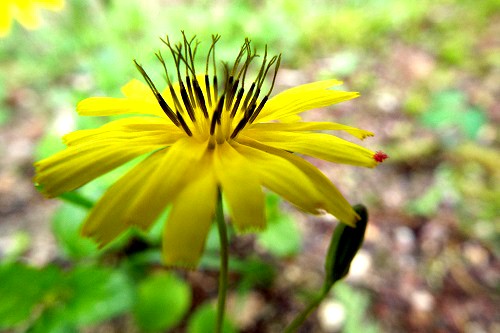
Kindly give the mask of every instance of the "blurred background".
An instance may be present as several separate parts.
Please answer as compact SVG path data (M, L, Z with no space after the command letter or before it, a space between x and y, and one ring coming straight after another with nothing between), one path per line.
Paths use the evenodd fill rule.
M304 114L307 119L329 120L373 131L376 135L361 144L385 152L391 157L374 170L314 161L352 203L365 203L371 215L364 245L353 262L349 277L337 285L330 296L301 328L300 332L395 332L499 332L500 230L500 161L498 125L500 118L500 4L497 0L414 1L380 0L310 1L290 0L198 1L67 0L63 12L39 11L44 23L37 31L27 31L17 23L0 44L0 332L210 332L217 292L218 241L215 233L210 234L205 255L198 271L167 270L161 266L159 249L162 218L146 235L132 230L102 251L77 232L91 205L124 169L113 172L78 190L84 201L45 200L33 187L33 162L62 149L61 135L73 130L100 126L106 119L77 117L74 106L83 98L99 95L120 97L120 87L139 74L131 61L136 58L156 78L163 73L153 54L163 47L159 37L181 38L181 29L207 43L212 34L222 34L218 47L219 60L232 60L246 36L261 50L267 44L272 53L283 53L275 92L303 83L330 78L343 79L345 89L361 92L360 98L333 107ZM268 230L260 235L232 236L229 308L226 332L279 332L321 287L324 257L336 220L325 217L304 215L271 194L267 197Z

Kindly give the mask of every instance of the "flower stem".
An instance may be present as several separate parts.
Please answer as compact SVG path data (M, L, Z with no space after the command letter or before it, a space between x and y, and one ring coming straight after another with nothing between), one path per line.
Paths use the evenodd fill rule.
M221 192L219 188L218 193L218 200L216 210L216 220L219 234L220 250L220 260L219 283L216 328L215 332L218 333L222 332L225 309L228 279L228 244L227 231L224 217Z
M292 333L297 331L297 330L303 323L307 318L320 304L326 297L328 295L330 288L326 288L324 287L321 294L317 295L301 313L295 317L293 321L285 328L284 333Z

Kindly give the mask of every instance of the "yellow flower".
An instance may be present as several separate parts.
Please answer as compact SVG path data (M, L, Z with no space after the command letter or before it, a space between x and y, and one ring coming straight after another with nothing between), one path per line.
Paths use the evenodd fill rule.
M6 36L10 31L13 19L17 19L21 25L28 29L34 29L38 28L40 24L40 20L36 13L37 7L40 7L55 11L61 10L64 5L64 0L0 0L0 37Z
M195 70L196 42L185 39L176 46L164 40L176 65L174 74L178 83L172 83L162 53L156 54L165 69L168 86L160 92L141 66L135 63L148 85L134 79L122 88L124 98L94 97L83 100L77 106L78 114L88 116L135 114L139 116L116 120L95 129L77 131L64 136L67 149L37 163L35 181L46 195L53 197L75 189L128 161L142 155L147 156L112 186L96 204L83 226L83 234L92 237L103 246L131 226L147 229L168 205L173 205L163 232L163 258L167 265L194 267L202 254L207 233L212 222L219 188L227 201L234 226L241 232L262 230L266 225L263 187L273 191L304 211L314 214L326 212L353 226L358 218L350 205L328 178L298 154L307 155L328 161L374 168L381 159L379 154L325 132L332 130L346 132L360 139L371 136L370 132L331 122L279 122L311 109L326 106L357 97L358 93L328 89L341 83L333 79L303 85L287 90L269 99L280 61L280 55L269 58L265 52L256 71L249 69L257 57L248 40L243 45L233 65L225 68L225 82L219 86L215 56L215 45L220 36L214 36L206 59L205 74L200 74ZM266 76L274 77L269 88L263 89ZM256 75L252 83L247 80L253 71Z

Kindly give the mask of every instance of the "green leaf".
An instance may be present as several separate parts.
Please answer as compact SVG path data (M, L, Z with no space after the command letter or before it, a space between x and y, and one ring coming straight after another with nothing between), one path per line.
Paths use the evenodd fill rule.
M257 235L257 243L275 256L282 257L286 257L294 255L300 251L301 245L301 234L292 218L282 212L280 208L281 198L274 194L268 194L266 197L266 215L268 223L266 229Z
M301 234L293 220L287 216L281 216L273 221L269 221L266 230L257 235L257 240L258 244L274 255L280 257L288 257L296 254L300 251L301 245Z
M193 314L189 319L187 330L188 333L199 333L214 332L215 330L216 320L217 314L215 309L209 304L204 304L196 309L196 310ZM231 322L225 317L223 324L222 331L224 333L236 333L236 330Z
M344 333L356 333L360 332L367 333L376 333L380 331L376 322L370 320L369 316L367 315L367 311L369 303L369 299L367 295L352 288L348 285L344 283L335 284L334 293L337 299L344 305L346 314L345 322L342 331Z
M432 128L439 128L452 125L456 122L457 116L461 117L461 112L465 103L465 96L463 92L455 90L449 90L440 92L434 95L430 106L426 113L421 118L423 124Z
M487 119L484 112L480 109L471 107L464 115L463 120L461 123L462 128L464 132L469 138L473 139L477 138L479 132L483 125L487 124Z
M101 322L127 311L132 307L133 295L131 285L124 274L117 270L113 270L96 267L85 267L81 266L68 273L54 291L52 301L46 305L45 310L29 331L33 333L77 332L77 328Z
M35 150L34 159L38 161L44 158L46 158L59 151L63 150L65 147L61 139L57 134L47 133L38 143Z
M422 116L421 120L424 125L431 128L440 129L445 129L458 128L462 134L471 139L476 139L480 129L487 121L484 111L477 107L472 107L468 106L465 94L461 91L455 90L449 90L438 93L433 97L432 102L428 110Z
M189 287L184 281L169 273L162 272L151 276L143 280L138 287L138 297L133 310L134 317L139 327L145 331L152 332L157 332L164 331L178 324L186 313L189 308L191 301L191 292Z
M242 275L239 281L239 290L242 291L249 290L255 287L267 287L271 285L276 275L276 267L269 263L264 262L258 258L253 259L251 258L246 258L240 261L234 260L230 260L229 266L231 271L238 272Z
M80 234L80 227L86 216L88 211L80 206L65 203L57 210L52 220L52 228L55 236L64 254L71 258L77 259L97 255L98 251L96 244L91 239L82 237Z
M132 286L126 276L121 271L96 267L77 267L70 275L68 279L68 285L74 290L74 296L67 303L65 307L65 315L71 320L80 325L86 325L100 322L130 309L133 302L133 297Z
M16 327L26 321L36 308L42 309L47 304L51 303L54 297L56 286L60 284L62 279L62 274L56 267L52 266L45 267L41 269L31 267L17 263L0 266L0 329Z

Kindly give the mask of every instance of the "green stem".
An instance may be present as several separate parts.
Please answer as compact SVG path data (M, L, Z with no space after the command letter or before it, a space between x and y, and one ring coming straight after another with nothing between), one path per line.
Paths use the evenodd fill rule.
M286 328L283 332L286 333L292 333L297 331L297 330L303 323L307 318L320 304L324 300L328 294L331 287L324 287L322 292L312 300L306 308L300 313L294 319Z
M216 220L219 234L220 248L220 261L219 282L218 299L217 310L216 333L222 332L225 309L228 279L228 242L226 225L224 217L221 192L219 188L218 193L218 201L216 209Z

